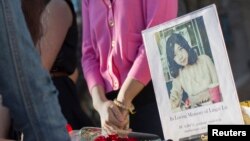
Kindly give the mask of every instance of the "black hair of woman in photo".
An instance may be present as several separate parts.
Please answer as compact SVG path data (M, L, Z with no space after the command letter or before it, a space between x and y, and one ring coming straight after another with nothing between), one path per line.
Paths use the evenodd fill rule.
M197 61L197 57L196 53L190 46L187 41L182 35L175 33L173 33L168 39L167 44L166 42L167 50L167 55L169 63L171 76L175 78L177 77L179 73L179 69L185 67L176 63L174 59L174 54L175 56L174 49L174 45L177 44L178 44L188 52L188 64L193 64Z

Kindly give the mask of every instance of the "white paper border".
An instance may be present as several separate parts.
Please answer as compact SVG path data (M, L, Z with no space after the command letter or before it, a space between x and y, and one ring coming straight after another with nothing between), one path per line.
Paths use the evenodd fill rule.
M197 128L202 128L197 130L192 131L192 127L190 132L184 132L184 130L180 130L178 126L187 126L190 124L196 124L206 122L206 125L209 124L208 121L215 120L212 124L244 124L236 89L229 61L227 52L217 14L216 6L214 4L170 21L151 28L147 29L142 32L144 42L147 54L151 74L155 92L164 134L165 139L173 139L174 141L178 140L183 137L188 137L193 135L202 133L207 132L207 126L197 126ZM202 16L203 18L211 49L212 54L214 59L214 62L218 76L220 87L223 97L223 102L210 105L203 108L196 109L189 109L191 110L175 113L173 113L170 107L170 103L164 77L163 70L160 59L160 55L157 44L154 38L154 33L170 28L174 26L191 20L196 18ZM170 117L176 116L179 117L185 116L189 113L196 113L197 116L185 118L178 120L174 121L170 121ZM204 113L208 110L214 110L219 110L215 112ZM223 110L223 108L227 108Z

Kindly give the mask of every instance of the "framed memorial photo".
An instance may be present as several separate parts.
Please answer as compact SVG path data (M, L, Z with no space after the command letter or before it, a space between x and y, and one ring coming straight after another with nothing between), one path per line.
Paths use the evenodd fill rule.
M222 33L217 12L215 5L211 5L204 8L177 18L167 22L145 30L142 33L155 92L165 139L171 139L175 141L183 141L192 138L202 138L206 137L207 125L212 124L244 124L237 93L230 65L227 52Z

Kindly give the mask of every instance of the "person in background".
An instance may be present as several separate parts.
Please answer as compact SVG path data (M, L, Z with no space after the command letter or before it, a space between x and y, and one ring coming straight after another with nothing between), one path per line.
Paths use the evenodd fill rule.
M137 0L105 0L101 1L83 0L82 3L83 29L82 60L82 65L85 78L91 95L93 100L93 105L100 116L101 122L101 126L109 134L117 133L120 134L128 134L131 130L138 132L143 132L156 134L163 138L163 134L156 101L155 95L152 84L144 45L142 39L141 31L148 28L175 18L177 14L177 10L178 0L145 0L141 1ZM134 106L136 111L134 114Z
M35 48L30 35L28 31L21 7L21 0L0 0L0 44L1 48L0 55L0 93L2 96L3 105L9 109L10 117L13 118L15 128L23 132L24 136L23 141L69 141L70 139L66 129L66 121L61 112L57 96L58 92L55 88L48 72L43 69L39 55ZM33 0L44 6L47 1L43 0ZM41 9L37 9L39 12Z
M78 32L76 20L76 15L71 0L51 0L46 6L44 10L41 14L41 18L37 21L33 20L35 19L31 13L36 10L35 6L31 4L31 1L23 0L23 9L26 20L34 42L41 56L42 63L45 69L50 72L53 82L59 92L58 97L62 112L65 117L74 130L79 129L85 126L93 126L92 122L82 109L78 97L76 87L76 81L78 77L77 62L77 56L76 52L78 43ZM41 36L37 38L37 34L39 34L39 29L42 29ZM41 20L40 24L34 24Z

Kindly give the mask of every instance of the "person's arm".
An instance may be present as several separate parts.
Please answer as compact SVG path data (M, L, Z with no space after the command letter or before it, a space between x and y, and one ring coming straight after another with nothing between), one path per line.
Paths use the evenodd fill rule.
M170 91L170 95L171 107L172 109L176 109L180 107L182 101L183 91L181 84L179 80L180 78L178 77L176 78L174 78L172 82L172 87Z
M138 50L137 56L129 73L127 78L122 86L118 96L117 100L121 102L125 105L131 105L131 103L133 99L144 87L149 82L151 78L150 74L144 45L142 44ZM153 26L164 22L171 19L175 18L177 14L177 1L175 0L163 0L153 1L148 0L142 2L143 4L144 14L146 26L145 28L148 28Z
M48 4L43 12L41 21L43 29L43 35L36 45L40 52L43 66L45 67L45 69L49 71L53 65L56 58L61 48L64 41L69 28L72 24L73 16L69 6L64 0L53 0L48 3Z
M117 97L117 100L123 103L126 107L130 107L132 102L132 101L137 94L144 88L144 85L140 82L132 78L128 77L125 81L121 88Z
M91 37L91 33L90 28L91 30L90 21L90 20L88 8L88 0L83 0L82 3L82 22L83 26L82 47L82 58L81 60L83 73L84 73L85 80L86 80L89 91L91 92L93 87L97 85L99 85L103 87L104 88L105 87L103 78L102 77L100 73L100 65L99 59L101 59L97 55L94 49L93 42Z
M110 134L118 131L120 126L121 126L125 125L126 120L122 119L122 117L118 108L113 102L113 101L108 100L105 95L105 88L104 81L100 73L100 70L99 59L94 49L92 42L90 29L91 29L90 25L88 7L88 0L83 0L82 2L82 6L83 28L83 32L82 57L82 61L81 59L84 76L88 86L88 88L92 97L93 103L93 105L95 109L99 114L101 119L101 126Z

